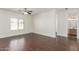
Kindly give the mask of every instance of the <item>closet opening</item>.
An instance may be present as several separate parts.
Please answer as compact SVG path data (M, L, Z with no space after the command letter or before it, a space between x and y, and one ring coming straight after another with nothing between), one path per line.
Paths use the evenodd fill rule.
M77 40L77 20L75 16L70 16L68 20L68 38L74 38L72 39L76 38Z

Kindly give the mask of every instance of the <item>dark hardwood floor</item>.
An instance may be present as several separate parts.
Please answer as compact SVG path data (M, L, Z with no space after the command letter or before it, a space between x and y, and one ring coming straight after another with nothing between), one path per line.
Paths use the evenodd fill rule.
M29 34L23 35L11 37L5 38L1 38L0 41L0 51L78 51L79 49L79 40L73 38L69 38L61 37L53 38L44 36L37 34L31 33Z

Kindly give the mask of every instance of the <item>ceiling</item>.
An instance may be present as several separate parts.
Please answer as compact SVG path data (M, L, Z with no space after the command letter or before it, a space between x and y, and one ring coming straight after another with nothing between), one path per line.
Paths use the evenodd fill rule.
M32 11L32 15L35 15L40 13L49 11L55 8L27 8L28 11L32 10L30 11ZM60 11L58 12L65 10L66 11L70 14L72 14L70 15L74 14L78 13L79 9L77 8L69 8L66 10L64 9L66 8L59 8L55 9ZM24 12L24 8L2 8L2 9L14 12L23 13Z
M35 15L40 13L49 11L53 9L54 8L27 8L28 11L32 10L30 11L32 11L32 15ZM3 8L3 9L15 12L22 13L24 10L24 8Z

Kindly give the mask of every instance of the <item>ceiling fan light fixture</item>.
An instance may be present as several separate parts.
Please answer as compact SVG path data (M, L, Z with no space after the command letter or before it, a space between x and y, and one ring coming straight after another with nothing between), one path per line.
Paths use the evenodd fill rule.
M24 15L27 15L29 13L25 12L24 11Z

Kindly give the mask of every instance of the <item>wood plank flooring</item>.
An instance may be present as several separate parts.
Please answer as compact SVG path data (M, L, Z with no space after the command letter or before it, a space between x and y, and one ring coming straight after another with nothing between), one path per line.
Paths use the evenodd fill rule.
M53 38L41 35L32 33L24 35L23 35L11 37L5 38L0 39L0 51L79 51L79 39L78 41L75 37L75 39L73 38L69 38L61 37Z

